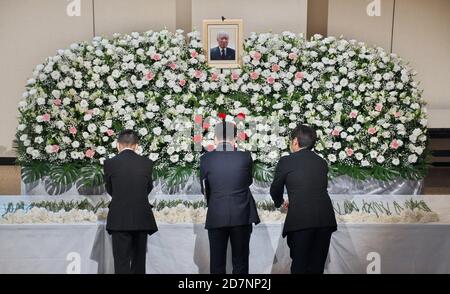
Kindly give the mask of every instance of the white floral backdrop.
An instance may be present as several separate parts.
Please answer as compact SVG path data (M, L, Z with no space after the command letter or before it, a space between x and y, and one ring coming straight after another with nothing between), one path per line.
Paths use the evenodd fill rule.
M398 56L359 42L316 35L309 40L289 32L280 34L254 33L245 41L243 63L240 69L222 71L208 67L198 32L189 33L186 40L181 30L174 33L164 30L159 32L134 33L127 35L116 35L111 39L96 37L92 41L75 44L37 65L27 85L19 106L19 123L17 131L18 160L23 167L23 181L28 184L43 180L50 194L62 194L75 184L81 189L91 187L102 188L102 162L116 153L116 134L125 128L135 129L141 137L140 153L156 162L155 176L171 187L185 183L197 173L199 155L213 148L212 127L223 118L235 121L239 129L238 148L251 151L255 162L254 175L256 182L270 182L274 166L280 157L288 153L288 134L300 122L317 128L318 140L315 150L330 163L331 176L345 175L358 180L371 179L386 181L397 179L413 180L424 178L426 160L427 125L425 104L412 69Z

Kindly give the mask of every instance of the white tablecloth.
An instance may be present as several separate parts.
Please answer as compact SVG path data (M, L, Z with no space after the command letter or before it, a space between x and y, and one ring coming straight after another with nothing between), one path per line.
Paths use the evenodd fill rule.
M71 225L57 224L0 225L0 274L9 273L28 273L32 274L43 273L53 274L60 273L100 273L104 272L103 265L105 233L104 232L104 225L95 224L75 224Z
M381 273L450 273L450 224L348 224L339 226L338 232L333 233L326 273L366 273L371 264L376 264ZM64 224L46 225L0 225L0 273L78 273L113 273L113 262L110 237L104 229L104 224ZM207 232L202 225L184 224L159 224L159 232L151 236L148 243L147 273L209 273L209 250ZM280 237L281 224L262 224L255 227L251 238L250 273L289 273L290 260L286 240ZM379 261L372 258L378 254ZM231 261L229 253L229 266Z

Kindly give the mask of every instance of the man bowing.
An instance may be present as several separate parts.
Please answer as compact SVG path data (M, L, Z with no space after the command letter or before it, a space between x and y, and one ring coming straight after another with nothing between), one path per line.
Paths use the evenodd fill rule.
M232 123L223 121L215 127L215 139L216 149L203 155L200 159L200 172L202 193L206 196L208 208L205 227L208 231L210 247L210 273L215 274L226 274L226 261L228 241L231 243L232 255L233 274L247 274L249 269L249 245L252 228L252 223L258 224L260 222L257 212L256 205L249 187L252 183L252 158L249 152L237 151L235 147L237 130L236 126Z
M328 181L328 166L326 161L312 151L316 141L316 134L315 130L305 125L299 125L291 133L291 154L281 158L277 165L273 182L269 190L276 207L283 206L288 209L283 231L283 237L287 236L287 242L290 249L290 255L292 259L291 273L313 273L318 274L323 273L332 234L337 226L333 207L327 191ZM286 187L289 200L285 202L283 198L284 187Z
M115 274L145 274L146 253L147 245L147 236L155 233L158 229L148 199L148 195L153 188L152 177L153 162L149 159L141 156L135 153L138 142L138 136L131 130L124 130L118 135L117 143L118 155L104 162L104 173L107 192L112 198L109 208L106 228L112 236L112 242L114 261Z

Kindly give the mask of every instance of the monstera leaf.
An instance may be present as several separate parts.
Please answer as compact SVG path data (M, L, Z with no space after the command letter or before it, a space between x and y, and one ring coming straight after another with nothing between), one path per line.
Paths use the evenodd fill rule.
M24 182L24 183L29 184L33 183L42 179L46 176L47 176L50 170L50 165L46 162L38 161L34 161L22 167L22 178Z
M54 195L61 194L68 191L79 178L79 165L72 163L67 163L63 165L58 165L52 166L49 172L49 176L45 181L45 189L49 194Z
M253 168L253 177L256 181L264 183L268 183L272 182L274 174L274 168L262 163L254 163Z
M83 166L80 170L80 179L79 183L81 187L82 186L90 188L100 186L104 184L104 179L103 177L104 175L102 166L97 164L93 164L91 165Z
M194 173L193 168L190 166L176 166L178 167L174 167L170 168L165 176L165 181L166 185L170 188L182 185L187 183L189 179Z

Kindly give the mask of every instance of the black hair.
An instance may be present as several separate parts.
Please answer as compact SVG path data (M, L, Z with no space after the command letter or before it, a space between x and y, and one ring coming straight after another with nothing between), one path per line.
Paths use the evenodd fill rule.
M133 130L129 129L124 129L126 130L121 131L119 135L117 140L118 142L119 143L126 146L130 146L138 144L139 140L138 135Z
M297 138L298 143L301 148L303 148L312 149L315 145L317 139L317 135L315 130L309 126L300 124L291 132L291 140Z

